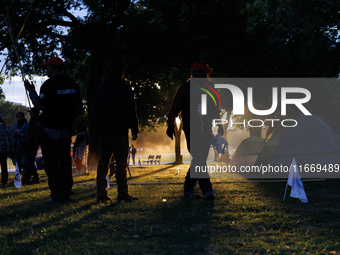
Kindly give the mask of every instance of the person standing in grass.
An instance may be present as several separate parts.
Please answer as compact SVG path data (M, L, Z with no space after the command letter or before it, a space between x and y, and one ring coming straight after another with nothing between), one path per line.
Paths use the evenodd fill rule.
M24 148L24 140L28 129L28 125L27 120L23 112L19 112L16 114L17 122L13 125L12 130L15 141L14 154L14 160L16 165L17 163L19 170L20 174L22 174L22 184L27 184L29 180L29 174L27 168L27 163L26 152Z
M209 112L206 116L199 112L201 100L200 94L201 96L202 91L192 85L190 79L181 85L177 90L172 102L168 115L167 128L166 134L172 139L175 133L174 127L175 125L175 118L181 113L183 124L183 129L186 139L188 150L192 157L191 165L185 178L183 198L194 199L200 198L200 196L194 192L194 188L198 182L204 196L208 200L214 199L213 189L208 172L199 174L201 178L191 178L190 168L194 170L196 166L201 167L205 166L213 136L212 133L212 120L218 118L219 114L219 110L211 101L208 97L208 108ZM205 83L211 87L214 85L207 79L212 70L205 62L194 62L194 63L191 69L191 78L201 78L203 88ZM194 95L198 94L198 97L191 97L191 93ZM193 108L193 112L189 110Z
M24 142L24 146L26 153L27 165L27 169L28 173L26 178L27 178L26 182L28 182L31 184L37 184L40 182L39 177L35 163L35 159L38 149L40 145L41 127L40 126L40 113L38 109L33 107L33 108L28 111L30 114L30 120L28 124L28 128L26 136Z
M129 195L127 181L126 177L127 159L129 147L128 133L131 128L132 136L132 140L136 140L138 133L138 125L135 107L135 103L132 90L123 78L124 76L124 68L123 63L119 60L112 60L109 65L107 74L104 77L102 83L95 90L93 115L99 135L100 151L100 157L97 170L97 202L104 202L112 200L107 196L107 182L106 178L111 157L114 153L116 164L116 176L118 196L118 202L138 200L138 197Z
M14 151L14 140L13 135L11 129L11 127L6 123L2 114L0 114L0 155L1 175L1 181L2 185L7 185L8 181L8 174L7 157L13 153Z
M130 154L132 159L133 165L134 167L135 165L135 155L137 151L133 144L130 146L129 152L129 156Z
M41 146L45 167L45 171L47 175L51 198L45 202L66 202L71 201L70 196L73 194L72 189L73 183L71 153L71 135L74 122L82 110L82 101L79 87L75 81L63 73L63 60L58 57L50 57L48 61L42 64L46 68L49 79L44 82L40 89L40 95L38 96L36 91L34 85L27 81L24 82L25 87L29 92L30 97L34 105L37 109L42 111L40 120L41 126Z

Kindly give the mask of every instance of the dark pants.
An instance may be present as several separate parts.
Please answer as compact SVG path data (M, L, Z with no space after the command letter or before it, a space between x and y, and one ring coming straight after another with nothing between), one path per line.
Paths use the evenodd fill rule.
M135 165L135 154L131 154L133 165Z
M105 139L101 139L100 144L100 158L98 163L97 174L97 197L107 197L107 191L106 189L107 185L107 180L105 179L107 175L110 161L112 155L113 153L115 158L116 164L116 177L118 196L123 196L128 194L128 188L126 176L127 159L128 151L128 135L122 135L111 138Z
M27 168L26 167L27 165L26 154L25 150L21 147L19 148L18 148L14 155L15 161L18 165L19 173L23 175L23 178L27 172Z
M37 152L38 148L31 148L34 146L27 146L26 151L26 155L27 167L26 165L27 173L27 181L31 181L30 180L33 175L33 179L38 179L39 177L38 173L37 172L37 168L35 164L35 159Z
M70 137L66 138L54 139L48 136L46 132L42 129L42 136L41 147L44 160L45 167L45 171L48 177L49 188L51 192L50 197L53 199L62 201L67 199L73 194L72 189L73 182L72 171L72 165L70 151L71 141Z
M184 130L185 135L188 149L191 155L192 159L190 167L185 178L184 187L184 193L186 193L194 190L197 182L199 183L199 187L205 195L208 191L212 191L212 186L208 172L206 173L200 173L200 178L190 178L190 168L195 170L195 166L206 166L206 162L208 155L210 147L210 139L205 139L201 136L192 135L191 139L194 139L194 149L190 150L190 132L185 130Z
M6 152L4 153L0 153L0 157L1 173L1 179L2 185L6 185L8 181L8 175L7 158L8 154Z

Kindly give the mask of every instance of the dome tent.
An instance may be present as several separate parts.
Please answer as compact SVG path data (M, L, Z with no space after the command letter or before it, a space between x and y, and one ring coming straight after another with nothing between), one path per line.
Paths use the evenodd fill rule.
M254 165L255 162L264 145L265 141L264 139L256 136L252 136L245 139L244 139L238 147L233 156L230 162L230 166L234 166L238 169L242 166L250 166Z
M315 115L308 116L301 115L297 118L298 126L291 128L286 128L284 133L280 137L279 141L276 146L273 152L269 162L272 165L290 165L294 157L298 165L305 165L309 166L312 164L319 164L322 166L327 166L330 164L334 166L340 164L340 140L332 129L321 119ZM304 175L303 177L312 176L325 177L330 176L334 177L336 173L339 178L340 174L335 172L331 173L324 171L319 174L310 172L308 175Z

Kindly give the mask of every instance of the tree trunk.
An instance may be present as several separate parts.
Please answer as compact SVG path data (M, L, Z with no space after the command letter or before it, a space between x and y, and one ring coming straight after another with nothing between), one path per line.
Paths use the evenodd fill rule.
M175 164L182 164L183 162L183 158L181 154L181 134L183 126L183 122L181 118L181 114L179 114L180 124L176 123L175 124Z
M181 148L180 143L181 139L181 135L182 127L178 128L176 124L175 126L175 164L180 164L184 163L182 161Z

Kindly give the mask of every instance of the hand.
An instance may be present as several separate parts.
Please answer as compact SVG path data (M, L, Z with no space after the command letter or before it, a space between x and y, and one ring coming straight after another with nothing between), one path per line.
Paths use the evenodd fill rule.
M136 140L138 136L137 134L133 134L132 136L132 140Z
M27 91L29 91L36 88L35 87L35 86L27 80L24 80L24 85Z
M175 134L174 126L170 126L172 125L168 126L166 133L168 137L172 139L173 141L173 137Z

